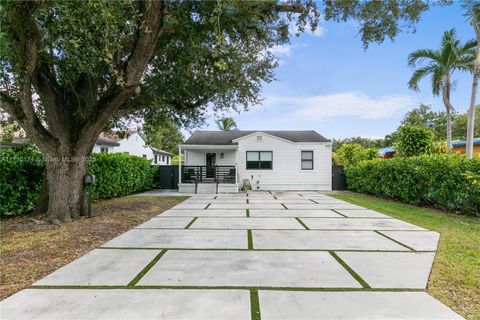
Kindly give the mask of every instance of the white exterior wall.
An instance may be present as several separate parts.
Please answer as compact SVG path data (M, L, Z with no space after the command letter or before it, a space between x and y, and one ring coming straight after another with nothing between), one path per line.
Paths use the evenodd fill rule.
M158 157L157 162L156 164L154 160L152 162L153 165L171 165L172 163L171 164L172 157L169 155L160 154L156 153L157 157ZM155 154L154 155L155 157Z
M93 153L100 153L101 151L102 146L103 148L107 148L108 149L108 153L113 153L114 151L113 152L114 147L110 145L101 145L95 144L94 148L92 150Z
M195 165L202 166L206 166L206 153L216 153L216 165L220 166L224 165L227 166L231 165L235 165L236 161L236 150L186 150L186 165L190 165L195 166ZM222 160L221 156L222 152L224 154L224 158Z
M332 164L331 155L331 143L293 143L264 134L259 133L242 138L238 140L239 146L237 156L237 164L241 183L245 179L249 179L254 190L331 190L331 168ZM273 155L273 169L269 170L264 169L246 170L246 151L272 151ZM301 151L313 151L314 155L314 170L301 170ZM262 140L258 141L256 137L262 135Z
M146 159L153 160L154 153L149 147L145 145L145 141L143 139L138 133L134 133L128 137L117 142L121 145L114 148L112 152L115 153L128 153L129 155L133 155L141 157L146 154Z

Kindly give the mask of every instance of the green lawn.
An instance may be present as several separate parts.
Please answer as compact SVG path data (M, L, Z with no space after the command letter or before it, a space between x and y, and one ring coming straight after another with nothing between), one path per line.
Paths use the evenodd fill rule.
M480 319L480 220L451 214L447 214L427 208L423 208L361 194L334 194L333 197L374 210L437 232L441 234L439 246L428 285L428 292L433 296L447 305L460 314L468 319Z

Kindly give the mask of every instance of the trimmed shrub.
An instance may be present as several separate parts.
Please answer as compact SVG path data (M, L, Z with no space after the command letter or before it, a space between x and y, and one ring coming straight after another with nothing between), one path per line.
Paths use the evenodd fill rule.
M0 151L0 215L16 215L28 213L36 206L43 178L44 164L41 153L29 148L18 150L9 149ZM158 167L151 166L150 161L144 158L123 154L112 154L101 153L92 155L87 171L96 176L96 183L93 188L92 196L94 200L108 198L119 197L151 189L154 184L154 180Z
M31 148L24 148L20 150L8 149L0 151L0 211L1 215L16 215L31 211L35 206L37 202L43 176L44 165L41 153Z
M92 154L91 161L88 166L88 173L96 175L96 184L94 185L92 195L93 199L99 199L119 197L151 189L154 184L154 178L158 167L152 167L150 160L135 156L117 153L110 154L105 153Z
M480 156L468 160L465 156L453 154L439 154L437 155L427 155L407 158L397 157L390 160L377 160L365 161L357 165L344 168L349 189L359 192L371 194L377 196L386 197L417 205L430 205L449 211L456 211L471 215L480 216Z

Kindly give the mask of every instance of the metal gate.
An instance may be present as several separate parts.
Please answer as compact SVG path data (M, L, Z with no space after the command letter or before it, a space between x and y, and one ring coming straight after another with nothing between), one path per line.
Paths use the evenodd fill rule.
M179 171L179 170L178 166L174 166L171 165L167 166L158 166L157 177L157 188L162 189L178 189Z
M335 190L346 190L347 188L346 178L344 174L343 166L339 165L333 165L332 168L332 189Z

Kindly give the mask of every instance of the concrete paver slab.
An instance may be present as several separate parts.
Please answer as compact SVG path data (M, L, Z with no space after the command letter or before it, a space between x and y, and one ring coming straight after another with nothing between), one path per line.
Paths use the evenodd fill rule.
M354 230L426 230L420 227L395 219L383 219L341 218L302 218L302 221L311 229L323 229Z
M246 217L246 209L229 209L231 210L225 209L210 210L200 209L195 210L181 209L174 210L169 210L162 213L157 217Z
M153 250L118 250L96 249L79 258L54 272L35 283L35 285L126 285L161 251Z
M438 246L438 242L440 237L440 233L429 231L383 231L382 233L416 250L421 251L436 251Z
M424 292L309 292L287 291L259 291L260 306L262 320L270 320L313 319L346 320L383 320L387 319L406 320L452 320L463 319L453 311Z
M337 252L337 255L343 260L373 288L406 288L425 289L427 283L434 257L434 253L412 253L407 252L403 253L389 252Z
M207 218L198 218L190 227L190 229L240 229L244 230L251 229L305 229L296 219L292 218L244 218Z
M372 210L355 209L353 210L339 209L338 212L348 217L355 218L393 218L389 216Z
M305 204L294 204L290 203L285 206L289 209L363 209L360 207L352 204L344 203L346 204L340 203L323 203L315 204L317 203Z
M408 249L372 231L326 231L304 230L293 231L287 230L252 230L253 240L253 245L255 249L295 249L299 250L303 249L330 250L397 250L408 251Z
M205 209L206 206L210 204L210 202L198 203L185 203L183 202L177 205L170 209Z
M335 212L331 210L263 210L253 209L249 211L251 217L322 217L327 218L325 217L336 218L341 218L342 216Z
M250 303L249 292L245 290L171 290L137 289L123 290L119 289L105 290L85 289L81 290L67 289L50 290L46 289L29 289L21 292L1 302L1 319L41 319L62 320L95 319L173 319L177 320L206 319L250 319Z
M244 209L248 208L253 209L286 209L280 204L282 203L259 203L255 204L253 203L249 204L223 203L213 203L207 208L210 209Z
M211 248L220 249L248 249L246 232L241 230L202 230L180 229L176 230L170 229L133 229L106 243L101 247L154 248L174 248L205 249Z
M359 288L359 283L327 252L315 252L297 251L293 252L271 251L192 251L188 252L182 251L168 251L157 264L152 267L140 281L138 285L173 285L196 286L258 286L281 287L346 287Z
M136 227L137 228L185 228L192 219L193 218L185 217L155 217Z

